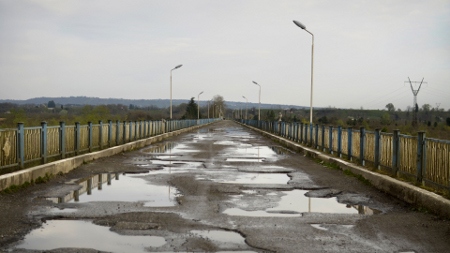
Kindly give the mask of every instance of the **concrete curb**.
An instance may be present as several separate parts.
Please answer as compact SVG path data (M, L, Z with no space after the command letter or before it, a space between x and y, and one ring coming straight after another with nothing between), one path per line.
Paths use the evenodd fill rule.
M385 175L374 172L336 157L330 156L313 149L306 147L300 144L267 132L251 126L240 124L276 141L287 147L299 152L304 152L305 155L335 164L342 170L349 170L354 174L359 175L366 179L376 188L406 202L420 207L424 207L434 213L442 217L450 218L450 200L447 199L441 196L410 184Z
M41 177L42 178L48 175L55 175L61 172L66 173L80 166L84 163L92 161L100 158L112 156L124 152L144 147L154 143L159 142L169 137L174 136L211 124L211 123L198 126L193 126L188 128L177 130L173 132L166 133L155 136L149 138L127 143L119 146L116 146L99 151L85 154L60 160L11 173L0 176L0 191L14 185L19 186L28 182L29 183Z

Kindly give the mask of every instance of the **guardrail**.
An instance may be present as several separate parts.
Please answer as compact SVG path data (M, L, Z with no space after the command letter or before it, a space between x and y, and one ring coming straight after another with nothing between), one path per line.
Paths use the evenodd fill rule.
M396 177L401 177L437 190L450 192L450 141L430 138L425 138L425 132L419 132L417 137L401 134L397 129L392 133L384 133L379 130L367 131L363 128L357 129L319 125L313 125L301 123L290 123L279 121L238 120L239 122L288 139L322 151L357 163L362 166L367 166L368 164L376 170L385 171Z
M7 169L14 170L61 159L120 145L137 140L147 138L193 126L211 123L220 119L200 119L198 120L142 121L116 122L108 121L106 124L101 121L97 124L90 122L86 125L81 125L78 122L73 125L67 125L61 121L59 126L48 126L46 122L42 122L40 127L25 127L23 123L18 123L17 129L0 129L0 175Z

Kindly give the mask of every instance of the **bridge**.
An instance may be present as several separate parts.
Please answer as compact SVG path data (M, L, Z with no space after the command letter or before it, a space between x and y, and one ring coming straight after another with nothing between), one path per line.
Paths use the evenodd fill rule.
M383 143L399 138L404 148L411 138L400 135L386 135L379 133L379 141L361 129L357 131L273 122L212 120L201 122L167 122L113 123L85 126L72 126L74 142L68 141L64 159L60 151L48 151L60 149L62 138L39 150L33 159L26 150L26 135L18 129L17 136L24 135L23 160L7 167L18 166L24 169L0 176L2 189L11 190L12 185L31 185L13 193L0 195L2 217L0 218L1 248L5 250L42 250L69 249L87 252L91 249L114 252L334 252L445 252L450 245L448 241L450 200L414 185L418 179L413 172L413 183L408 183L402 166L395 167L396 174L386 175L394 163L388 159ZM38 132L39 140L48 140L51 132L45 125L28 131ZM380 147L381 153L370 155L372 147ZM60 125L53 135L63 136ZM403 151L395 154L392 148L393 156L400 158ZM428 176L422 177L420 182L428 182ZM357 146L358 153L348 146Z

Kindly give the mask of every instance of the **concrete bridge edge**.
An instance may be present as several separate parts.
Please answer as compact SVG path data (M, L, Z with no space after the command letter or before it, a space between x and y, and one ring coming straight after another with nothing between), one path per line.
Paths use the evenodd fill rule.
M4 190L12 186L20 186L26 183L31 183L39 178L43 178L49 175L55 175L59 173L66 173L80 166L84 163L92 161L100 158L112 156L124 152L133 150L147 146L153 143L159 142L169 137L174 136L214 123L214 122L206 124L193 126L184 129L180 129L175 131L162 134L144 139L131 142L118 146L111 147L106 149L77 156L59 160L45 164L36 166L11 173L0 175L0 191Z
M450 200L447 199L435 193L425 190L421 188L385 175L374 172L336 157L330 156L319 151L307 147L279 136L269 133L254 127L238 123L278 142L287 147L299 152L304 152L305 156L308 156L332 163L338 166L343 171L348 170L354 174L359 175L369 181L371 185L380 190L408 203L421 207L423 207L441 217L450 218Z

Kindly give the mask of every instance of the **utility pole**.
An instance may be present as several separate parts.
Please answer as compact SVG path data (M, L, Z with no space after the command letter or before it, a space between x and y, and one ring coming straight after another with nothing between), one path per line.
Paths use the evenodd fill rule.
M412 124L413 126L417 126L418 124L418 120L417 116L419 108L417 102L417 96L420 90L421 86L424 82L423 83L424 77L421 82L415 81L411 81L409 77L408 76L408 81L404 81L406 82L404 83L409 82L411 89L412 92L414 96L413 109L413 117ZM413 84L414 83L420 83L418 89L416 90L414 89Z

